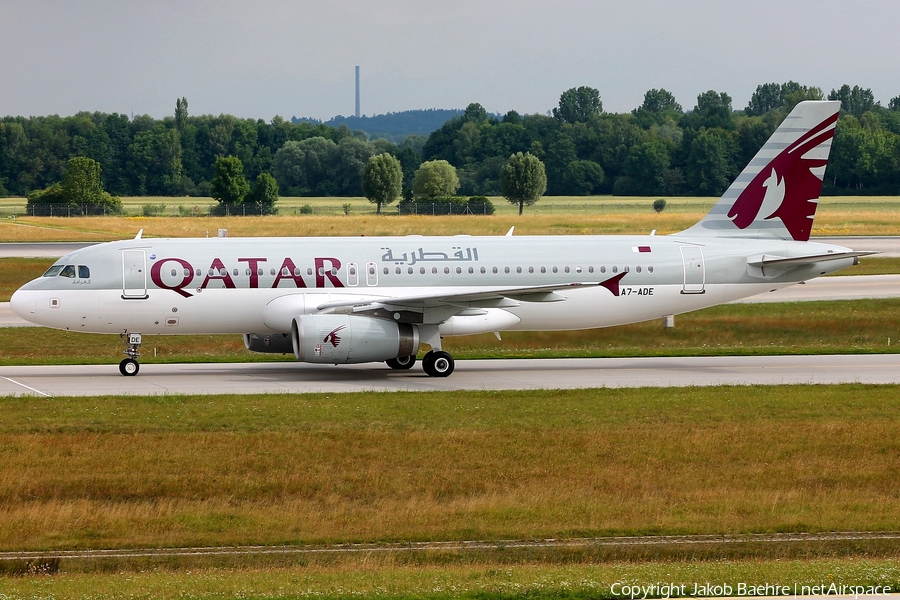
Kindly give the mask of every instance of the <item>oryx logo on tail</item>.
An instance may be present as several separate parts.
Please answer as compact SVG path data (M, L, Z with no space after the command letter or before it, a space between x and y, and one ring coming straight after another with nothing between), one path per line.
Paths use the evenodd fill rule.
M740 194L728 212L728 216L739 229L746 229L757 219L768 220L778 217L794 240L808 241L825 170L828 160L828 150L816 151L818 147L832 140L838 115L837 110L821 122L807 131L783 150L761 169Z

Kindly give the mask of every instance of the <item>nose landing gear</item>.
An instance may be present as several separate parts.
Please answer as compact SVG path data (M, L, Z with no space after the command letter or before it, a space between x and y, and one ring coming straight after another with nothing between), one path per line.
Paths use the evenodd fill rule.
M124 332L121 337L127 337L127 341L128 347L123 352L128 358L122 360L119 365L120 373L125 376L133 376L138 374L139 370L139 364L137 360L140 355L139 349L142 342L142 337L140 333L130 333Z

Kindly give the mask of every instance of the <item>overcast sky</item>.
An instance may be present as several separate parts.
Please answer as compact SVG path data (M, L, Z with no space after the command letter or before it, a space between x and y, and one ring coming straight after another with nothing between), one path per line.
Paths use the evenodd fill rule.
M354 66L361 67L361 111L368 115L412 109L459 108L478 101L490 112L546 113L566 89L584 85L599 89L606 112L626 112L640 105L645 90L662 87L672 92L686 110L695 106L697 94L710 89L730 93L736 109L745 107L757 84L793 80L829 91L845 83L871 88L881 104L900 94L900 2L855 0L677 0L455 0L451 1L357 0L236 1L188 0L128 1L116 0L0 0L0 115L70 115L83 110L163 117L174 113L176 97L187 97L190 115L223 113L255 118L305 116L323 119L354 113Z

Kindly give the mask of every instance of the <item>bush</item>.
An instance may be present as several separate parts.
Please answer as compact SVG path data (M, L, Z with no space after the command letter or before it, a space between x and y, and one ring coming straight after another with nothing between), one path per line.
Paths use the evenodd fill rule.
M36 216L77 216L100 215L123 215L123 210L120 198L102 191L94 204L79 204L72 201L66 193L65 188L62 183L56 183L45 189L33 192L27 197L27 213Z
M179 216L185 217L198 216L205 216L207 213L207 208L196 205L189 206L179 205L178 208L178 212Z
M495 208L488 198L484 196L475 196L468 199L456 197L447 197L431 199L419 199L404 197L398 205L399 214L404 215L414 214L427 215L450 215L465 214L488 215L494 214Z
M666 203L666 199L658 199L653 202L653 208L655 212L660 213L665 209Z
M470 214L483 215L493 215L495 212L495 208L491 201L485 196L471 196L467 202L467 209Z
M350 203L343 203L342 205L343 213L348 216L351 212L352 206Z
M142 215L147 217L154 216L162 216L167 206L167 205L163 203L155 204L149 203L142 205Z
M300 207L300 214L313 214L313 208L310 204L306 204Z

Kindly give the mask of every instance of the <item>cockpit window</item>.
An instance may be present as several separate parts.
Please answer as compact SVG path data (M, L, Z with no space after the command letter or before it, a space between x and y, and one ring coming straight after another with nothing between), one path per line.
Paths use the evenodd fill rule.
M75 278L75 265L66 265L58 275L62 277Z
M64 265L53 265L44 273L43 277L53 277L57 276L62 269Z
M82 279L90 279L90 268L84 265L78 265L78 277Z

